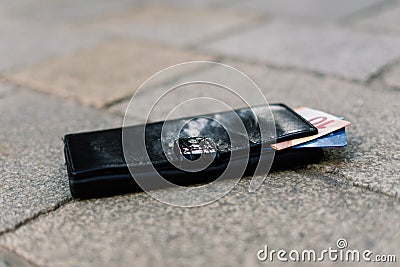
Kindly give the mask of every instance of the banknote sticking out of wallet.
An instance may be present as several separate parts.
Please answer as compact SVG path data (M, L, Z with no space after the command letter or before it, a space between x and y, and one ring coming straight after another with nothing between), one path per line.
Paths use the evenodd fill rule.
M224 116L223 113L207 114L207 121L202 116L145 124L145 138L151 143L146 148L148 156L144 157L140 151L136 153L134 147L132 156L139 163L147 162L164 178L174 184L186 186L211 182L219 177L223 173L232 157L226 157L230 152L229 137L213 123L213 118ZM64 136L64 150L71 193L74 198L93 198L142 191L141 187L136 183L131 174L132 166L126 163L123 145L123 128L70 134ZM274 118L276 134L268 145L269 149L275 152L271 170L289 169L308 164L318 163L323 156L323 148L343 147L347 145L345 128L350 122L321 111L305 107L297 108L293 110L282 104L272 104L268 106ZM176 149L177 153L189 160L194 160L201 155L207 153L215 155L210 166L197 172L183 170L170 163L163 150L161 130L165 123L172 125L183 120L197 121L201 119L201 128L192 136L187 134L178 138L173 145ZM245 175L254 173L256 166L264 162L259 162L261 137L257 139L257 128L251 127L254 123L254 114L247 108L235 110L246 129L248 135L252 137L251 144L246 143L250 149L246 164ZM143 124L124 128L135 139L139 139ZM139 166L133 170L139 172L143 171ZM152 179L151 174L147 179Z

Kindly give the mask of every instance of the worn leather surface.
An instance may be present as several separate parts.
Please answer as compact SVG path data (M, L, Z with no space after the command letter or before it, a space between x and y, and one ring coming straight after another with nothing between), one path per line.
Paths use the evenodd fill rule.
M264 125L275 125L276 133L272 131L263 132L263 143L274 143L316 134L317 129L289 108L281 104L272 104L270 108L275 120L273 124L268 116L263 114L265 107L253 107L257 117L248 109L242 109L231 112L204 115L193 118L186 118L170 121L147 124L145 128L141 126L132 126L124 128L125 150L129 165L137 167L152 165L164 176L168 176L176 183L186 184L203 182L217 175L225 169L227 163L226 161L233 149L238 150L250 146L249 170L251 173L251 162L256 166L261 144L260 124L260 120L264 120ZM139 188L133 185L134 181L129 173L122 146L122 128L66 135L64 139L66 162L73 196L78 197L95 196L122 193L129 188L128 192ZM169 163L162 149L161 134L162 127L164 127L164 143L171 144L178 138L168 134L170 132L178 132L180 138L200 136L209 138L213 140L221 157L215 160L210 168L198 173L189 173L179 170ZM296 151L289 152L292 162L286 162L289 167L296 163L296 158L311 159L321 158L321 151L296 149ZM141 149L136 149L136 143L145 136L148 158ZM235 124L243 122L245 131L238 131ZM174 160L179 160L180 154L173 153L167 158ZM181 182L178 178L184 174L185 178ZM278 165L285 166L284 160L281 161ZM232 139L236 140L234 145L230 143Z

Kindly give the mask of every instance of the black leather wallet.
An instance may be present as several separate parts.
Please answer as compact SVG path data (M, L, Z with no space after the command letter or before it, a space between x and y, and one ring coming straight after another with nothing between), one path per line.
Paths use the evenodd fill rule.
M229 115L225 112L214 114L208 114L193 118L186 118L162 122L149 123L145 127L146 147L148 158L133 149L131 157L136 159L138 167L151 164L164 178L172 183L185 186L195 184L211 182L221 175L226 168L230 159L231 147L230 139L228 134L221 125L215 123L214 119ZM84 133L69 134L64 137L64 149L71 193L74 198L87 198L100 197L139 191L141 190L132 177L125 159L122 144L122 128L111 129ZM318 130L305 119L283 104L271 104L270 109L274 117L276 135L267 139L263 138L263 142L280 142L317 134ZM178 168L170 162L164 154L160 137L162 128L164 124L174 125L183 121L191 120L192 124L186 123L180 132L178 139L173 142L177 150L177 160L182 156L193 161L198 155L206 152L217 154L210 166L198 172L189 172ZM245 174L253 173L259 161L261 145L260 131L255 116L249 108L234 110L242 122L248 135L246 143L250 150L249 157ZM318 162L323 157L323 150L318 148L291 148L275 153L272 169L293 168L298 165ZM123 128L131 136L140 138L140 132L144 125L138 125ZM195 136L189 127L193 124L198 125Z

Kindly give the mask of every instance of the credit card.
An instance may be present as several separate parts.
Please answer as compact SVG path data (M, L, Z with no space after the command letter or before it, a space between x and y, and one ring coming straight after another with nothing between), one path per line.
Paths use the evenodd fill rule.
M339 147L343 147L347 145L347 141L345 129L344 128L339 130L338 130L327 135L319 138L293 147L294 148L326 148Z

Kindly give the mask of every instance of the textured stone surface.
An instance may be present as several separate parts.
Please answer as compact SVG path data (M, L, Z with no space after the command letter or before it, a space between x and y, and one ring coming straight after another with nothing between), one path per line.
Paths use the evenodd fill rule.
M9 251L5 250L0 247L0 266L3 267L32 267L32 265L17 255Z
M314 17L324 19L335 19L340 18L361 10L375 4L383 3L385 0L354 0L350 1L342 0L335 1L325 0L299 0L295 1L287 0L251 0L249 1L245 1L238 5L237 7L250 9L258 12L263 11L268 12L268 14L302 15L300 16Z
M303 172L296 173L287 171L271 174L264 184L253 195L247 192L248 180L242 180L234 190L226 196L213 204L197 208L180 208L168 206L154 200L142 193L119 197L87 201L75 201L50 214L43 216L14 232L0 237L1 244L39 265L48 266L125 266L134 263L139 266L257 266L256 252L266 245L271 249L313 249L318 251L331 247L336 248L336 239L345 237L351 249L370 249L376 254L392 254L399 250L399 233L396 226L400 218L400 206L397 200L370 192L339 181L331 176L319 173ZM167 194L173 193L167 190Z
M97 42L102 37L95 37L92 35L83 34L65 27L55 27L51 24L45 25L32 21L25 21L12 17L0 16L0 34L2 37L2 42L0 42L0 71L4 71L13 68L29 65L44 59L56 56L57 54L67 53L79 48L87 47Z
M224 31L228 31L242 26L249 22L254 22L254 16L238 11L224 11L220 9L193 8L174 6L160 4L146 6L138 11L117 13L113 16L102 17L86 25L88 31L109 32L115 35L126 37L128 36L140 39L155 41L177 45L183 45L196 44L203 39L211 37L219 37Z
M284 67L292 67L311 70L316 72L337 75L352 79L365 80L386 64L400 56L400 37L380 34L378 35L354 31L346 29L331 27L322 28L301 26L292 24L273 23L225 38L205 46L207 50L223 55L271 64Z
M263 95L256 87L253 82L239 72L221 64L207 63L207 64L199 66L197 71L194 71L187 75L183 75L179 78L160 85L150 86L146 88L147 90L140 91L132 99L126 100L110 107L110 111L120 115L126 115L142 122L149 121L157 121L169 119L193 116L200 114L212 113L226 110L228 106L233 109L244 107L243 98L250 105L256 106L266 104L259 98ZM227 89L219 88L216 84L224 85ZM220 100L225 104L222 106L218 101ZM139 113L137 110L144 111ZM128 104L130 105L127 111Z
M131 95L135 92L138 87L148 78L155 73L165 68L178 63L194 60L208 60L213 58L211 57L151 44L126 41L111 41L92 48L84 50L48 61L41 64L7 74L6 77L11 81L38 90L53 93L62 96L76 99L85 104L101 107L109 103Z
M13 88L18 91L4 98L0 98L0 146L0 232L10 228L42 211L51 209L70 198L67 175L64 163L62 137L67 133L116 126L120 124L120 119L101 112L97 112L66 101L61 101L55 98L37 93L28 92L24 90ZM6 85L0 84L3 89Z
M319 109L339 116L343 116L353 124L348 129L348 138L349 144L347 148L328 151L327 161L315 166L315 168L335 173L361 186L369 188L374 191L400 197L400 178L398 174L400 167L398 160L400 156L398 152L400 148L398 143L399 135L398 131L393 129L400 129L400 122L397 114L400 106L397 100L400 96L400 92L385 89L380 86L376 88L370 88L333 78L316 76L296 71L282 71L257 65L242 64L238 62L228 61L227 63L249 75L261 88L269 103L282 102L292 107L303 106L303 105ZM189 75L184 80L201 80L205 77L212 79L226 79L230 86L245 86L237 76L226 77L226 73L221 73L212 68ZM138 104L153 101L160 96L159 90L155 89L139 96ZM111 110L121 115L125 113L128 102L123 102L111 108ZM158 112L153 115L154 120L161 119L170 109L164 110L162 105ZM168 107L176 106L182 102L181 96L168 100ZM207 113L211 111L209 107L195 106L198 113ZM143 122L148 114L131 114L131 116ZM187 97L199 97L198 90L191 94L188 90ZM227 102L232 101L228 97Z
M139 8L144 1L140 0L121 0L117 1L97 0L89 0L85 1L73 0L59 0L55 1L49 0L30 0L23 3L19 3L16 1L9 1L14 3L6 3L5 8L9 16L18 17L23 20L32 21L37 21L45 23L66 24L89 20L93 17L110 13L117 12L124 9L130 8L132 9Z
M220 1L208 0L171 0L167 3L173 5L180 6L201 7L213 7L211 8L219 7L226 8L233 4L234 3L240 2L240 0L218 0ZM166 2L162 0L156 0L152 2L161 3L159 2L164 3Z
M400 89L400 64L397 64L391 68L385 73L384 74L383 78L385 83L390 86L393 87Z
M368 17L360 21L360 22L366 26L368 26L374 28L393 30L399 31L400 29L400 18L399 14L400 10L400 2L396 1L398 2L392 2L392 4L387 6L387 8L380 12L374 15ZM395 6L394 3L398 3Z
M3 98L4 98L9 95L13 93L14 91L11 87L7 86L0 86L0 99ZM2 81L0 80L0 82L4 82Z

